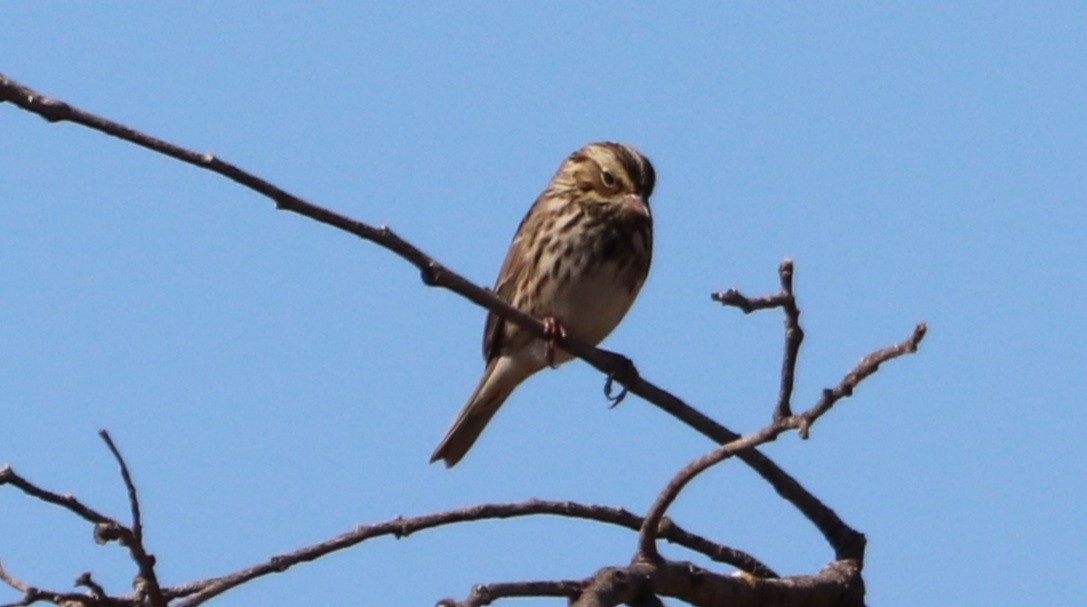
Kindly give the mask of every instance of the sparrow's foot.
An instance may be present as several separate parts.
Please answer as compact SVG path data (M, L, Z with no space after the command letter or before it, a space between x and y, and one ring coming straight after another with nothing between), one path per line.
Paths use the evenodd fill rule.
M553 316L549 316L542 319L543 320L546 344L546 357L548 365L552 368L557 368L554 361L555 349L558 343L567 337L567 333L565 329L557 318Z

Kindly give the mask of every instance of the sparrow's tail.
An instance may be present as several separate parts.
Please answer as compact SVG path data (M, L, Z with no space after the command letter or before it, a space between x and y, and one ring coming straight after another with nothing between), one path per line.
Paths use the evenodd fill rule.
M430 458L431 463L443 459L447 468L459 462L476 441L489 421L513 391L528 375L513 362L509 357L499 356L489 362L479 384Z

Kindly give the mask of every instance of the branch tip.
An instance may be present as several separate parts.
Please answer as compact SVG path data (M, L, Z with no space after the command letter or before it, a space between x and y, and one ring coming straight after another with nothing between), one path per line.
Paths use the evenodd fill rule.
M792 259L786 257L779 265L779 274L783 290L788 293L792 293L792 282L794 274L794 264Z

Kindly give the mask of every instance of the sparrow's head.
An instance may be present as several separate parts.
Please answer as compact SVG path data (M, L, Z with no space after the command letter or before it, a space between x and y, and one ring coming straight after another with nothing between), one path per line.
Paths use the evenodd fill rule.
M634 148L628 145L610 142L590 143L569 156L561 166L553 182L568 189L584 202L611 205L620 204L625 211L650 217L648 200L655 186L655 172L649 160Z

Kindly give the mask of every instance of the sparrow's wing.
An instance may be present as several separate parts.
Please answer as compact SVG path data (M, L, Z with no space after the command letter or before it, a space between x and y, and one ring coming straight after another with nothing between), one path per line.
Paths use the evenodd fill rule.
M519 284L525 279L524 275L528 270L528 262L525 252L525 235L531 231L535 212L541 205L539 199L525 215L516 232L496 281L494 293L501 299L516 306L513 298ZM485 360L489 361L498 356L502 349L508 342L516 327L505 321L495 313L491 312L487 316L483 338L483 352Z

